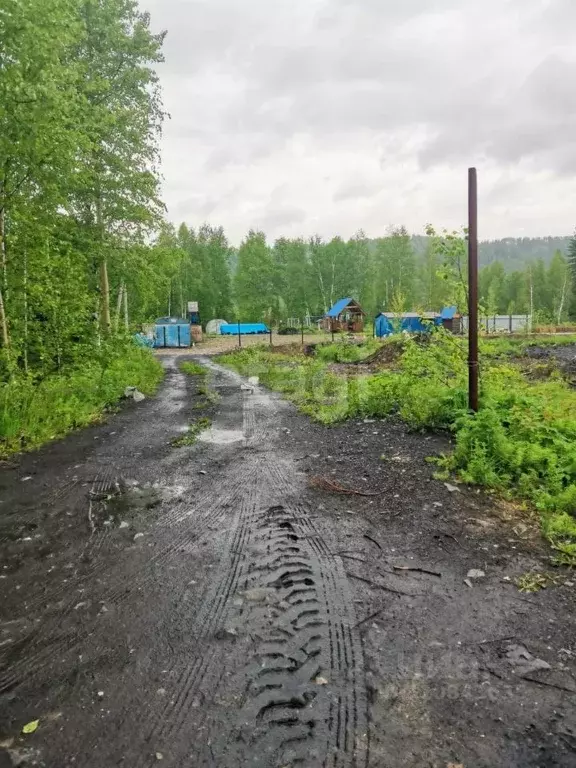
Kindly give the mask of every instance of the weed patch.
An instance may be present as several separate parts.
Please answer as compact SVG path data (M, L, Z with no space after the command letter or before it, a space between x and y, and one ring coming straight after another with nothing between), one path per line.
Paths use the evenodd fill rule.
M201 365L192 361L185 361L180 364L180 370L188 375L195 376L205 376L208 370Z
M173 447L182 447L194 445L197 441L198 435L203 431L211 427L211 418L205 417L201 417L200 419L190 424L187 432L183 435L177 438L173 439L171 443Z

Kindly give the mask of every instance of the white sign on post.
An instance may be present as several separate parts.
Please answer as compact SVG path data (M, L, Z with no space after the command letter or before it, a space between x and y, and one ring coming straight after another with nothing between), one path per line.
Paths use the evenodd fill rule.
M198 302L196 301L190 301L187 303L187 307L188 313L198 312Z

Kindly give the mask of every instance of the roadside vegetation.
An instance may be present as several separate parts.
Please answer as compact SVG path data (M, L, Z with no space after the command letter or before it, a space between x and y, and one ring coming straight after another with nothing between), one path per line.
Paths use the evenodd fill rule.
M95 423L120 400L127 385L135 387L146 395L153 394L163 376L163 368L149 351L130 344L124 345L102 347L94 357L66 370L36 378L30 375L14 377L0 384L0 455L5 456L12 453L35 448L43 443L64 435L74 429Z
M512 498L522 499L540 513L543 531L555 549L557 562L576 565L576 392L556 369L544 379L533 380L526 375L524 355L528 341L500 338L481 342L481 411L475 416L467 410L467 341L441 330L419 338L392 339L380 345L381 351L375 355L374 344L354 345L346 342L320 347L316 356L277 354L264 347L255 347L221 356L221 361L246 375L258 375L263 384L283 393L310 417L327 424L350 418L381 418L397 414L413 429L448 429L454 436L454 451L438 459L440 477L455 473L463 482L486 486ZM353 365L363 357L373 361L371 366ZM575 343L576 337L562 339L563 343Z
M180 368L185 374L192 376L205 376L208 370L201 365L192 361L185 361L180 364Z
M198 435L203 431L210 428L212 422L209 417L201 417L189 425L187 431L181 436L172 441L172 447L185 447L194 445L197 441Z

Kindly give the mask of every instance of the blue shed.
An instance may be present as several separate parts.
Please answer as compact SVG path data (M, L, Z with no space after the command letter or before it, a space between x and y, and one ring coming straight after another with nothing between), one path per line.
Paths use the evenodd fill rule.
M375 320L375 335L380 338L397 332L418 333L429 332L432 325L442 325L442 318L436 313L428 312L421 314L414 312L405 312L400 315L388 312L382 313Z
M375 318L375 336L379 338L383 338L393 334L394 333L394 329L390 319L383 314L381 314Z
M269 327L264 323L234 323L232 324L220 325L220 335L231 335L260 334L269 333Z
M187 319L169 317L156 319L154 331L154 347L159 348L170 348L191 347L191 336L190 325Z

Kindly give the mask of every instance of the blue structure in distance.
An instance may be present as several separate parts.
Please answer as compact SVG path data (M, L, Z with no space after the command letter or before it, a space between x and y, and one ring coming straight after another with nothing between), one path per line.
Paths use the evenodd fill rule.
M165 317L156 320L154 332L154 347L159 348L178 348L191 346L191 338L190 325L188 320L180 318Z
M413 312L406 312L399 315L392 313L381 313L374 320L375 336L379 338L383 338L393 334L402 332L415 333L422 333L429 332L432 326L444 326L451 329L451 323L457 315L457 307L445 307L440 313L428 312L421 314Z
M447 320L453 320L457 314L457 306L452 306L443 308L440 314L440 318L442 321Z
M326 318L327 317L335 318L339 316L350 303L354 301L351 297L348 298L344 298L338 301L330 308L326 314Z
M263 334L269 333L269 327L264 323L233 323L220 326L220 335L232 335Z
M375 336L379 338L383 338L393 334L394 330L393 326L390 320L382 313L376 317L375 321Z

